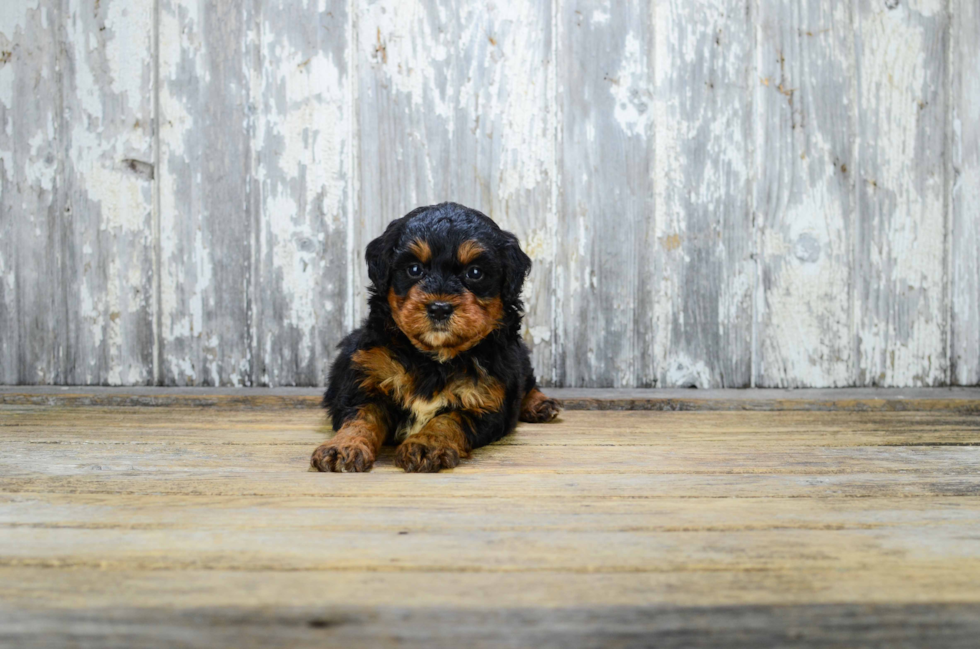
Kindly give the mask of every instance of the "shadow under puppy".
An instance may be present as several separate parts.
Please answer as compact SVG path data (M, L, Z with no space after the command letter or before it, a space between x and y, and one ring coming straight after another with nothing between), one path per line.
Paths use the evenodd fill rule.
M560 408L558 401L545 397L537 387L527 349L519 336L523 310L520 293L531 264L514 235L501 229L483 213L452 203L418 208L389 224L385 232L366 247L370 283L369 314L362 326L344 339L330 372L324 405L329 410L336 435L313 451L311 466L321 471L368 472L383 442L398 443L395 464L408 472L433 472L454 467L472 450L502 438L520 421L543 422L556 418Z

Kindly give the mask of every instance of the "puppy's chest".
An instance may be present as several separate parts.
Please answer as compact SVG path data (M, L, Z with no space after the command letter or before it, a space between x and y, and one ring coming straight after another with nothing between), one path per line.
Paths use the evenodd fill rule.
M444 380L434 382L411 368L407 368L381 347L355 356L354 360L365 374L360 386L369 392L382 396L393 401L407 412L405 419L400 423L396 436L401 439L420 432L428 422L444 411L463 411L473 416L499 411L504 401L505 389L502 383L491 375L474 359L470 372L461 372L447 376Z
M403 439L421 431L430 420L446 411L462 411L474 416L499 411L504 399L504 388L498 380L483 373L477 376L468 375L452 376L434 391L422 391L411 395L400 404L408 413L396 432L396 437Z

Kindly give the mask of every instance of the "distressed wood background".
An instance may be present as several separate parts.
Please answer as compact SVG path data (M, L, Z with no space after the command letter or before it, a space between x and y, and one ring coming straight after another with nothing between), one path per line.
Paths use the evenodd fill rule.
M536 264L525 294L528 310L526 337L543 383L570 386L900 386L980 383L980 8L975 0L654 0L643 2L398 0L3 0L0 11L0 384L322 385L335 343L364 315L366 274L361 251L388 221L416 206L451 199L481 209L518 235Z

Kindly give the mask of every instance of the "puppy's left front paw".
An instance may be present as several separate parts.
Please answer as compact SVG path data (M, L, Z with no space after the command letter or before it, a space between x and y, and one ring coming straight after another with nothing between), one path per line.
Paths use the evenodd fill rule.
M436 436L416 435L405 440L396 450L395 464L407 472L437 472L444 468L449 469L456 467L459 463L461 456L459 450L444 439Z

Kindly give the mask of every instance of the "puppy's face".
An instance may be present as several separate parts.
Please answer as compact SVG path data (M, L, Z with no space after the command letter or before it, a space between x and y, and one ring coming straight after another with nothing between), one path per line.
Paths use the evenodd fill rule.
M385 234L369 244L367 256L375 292L385 298L394 322L416 347L444 361L474 346L502 324L506 314L520 312L519 292L531 262L520 249L514 236L501 230L487 216L451 203L417 210L391 224Z

